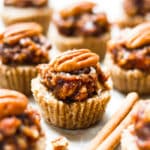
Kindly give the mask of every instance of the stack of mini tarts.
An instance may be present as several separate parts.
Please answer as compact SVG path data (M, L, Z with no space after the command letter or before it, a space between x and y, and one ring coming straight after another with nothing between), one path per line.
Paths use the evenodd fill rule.
M38 113L30 107L31 108L27 107L28 99L22 94L18 92L4 89L0 89L0 140L0 149L3 150L45 150L45 137L42 131L40 124L40 118Z
M46 64L39 67L39 76L32 80L31 86L34 97L37 102L38 102L42 109L43 115L49 124L56 126L69 129L73 129L86 128L94 124L100 120L107 104L110 98L109 91L108 81L108 77L102 72L98 62L100 58L95 54L86 49L80 49L78 50L72 50L64 53L58 57L52 62L50 64Z
M39 24L43 27L43 33L46 34L47 34L51 17L52 12L51 8L49 8L48 4L48 0L4 0L4 6L2 16L4 22L6 26L20 22L29 22L33 21L38 23Z
M120 27L133 27L139 24L144 22L145 21L150 21L150 1L148 0L123 0L123 16L121 16L121 20L120 18L117 22L118 23Z
M16 24L8 27L4 32L4 33L0 35L0 77L1 81L0 84L0 88L14 89L15 90L19 91L27 95L31 95L30 85L31 79L37 75L37 70L36 65L39 64L44 63L48 63L49 61L49 56L48 52L51 47L46 38L41 34L42 30L41 26L35 23L19 23L21 24Z
M84 1L76 4L74 4L54 14L53 19L53 24L51 30L51 35L50 35L52 42L56 45L57 49L61 51L65 51L69 49L78 48L76 49L85 48L92 49L92 51L100 55L101 58L103 58L105 54L106 48L106 42L109 40L110 36L109 31L110 27L106 16L104 13L98 13L94 12L94 8L95 9L97 5L96 4L92 2L88 2Z
M150 100L146 100L148 101L142 101L138 102L137 107L135 111L132 115L132 123L124 130L122 134L121 145L121 150L149 150L150 148L150 114Z
M120 39L113 39L109 42L108 47L108 51L107 53L105 62L108 69L109 70L112 77L113 83L115 88L123 92L126 92L135 91L141 94L150 94L150 22L146 22L132 29L126 30L124 30L119 38Z

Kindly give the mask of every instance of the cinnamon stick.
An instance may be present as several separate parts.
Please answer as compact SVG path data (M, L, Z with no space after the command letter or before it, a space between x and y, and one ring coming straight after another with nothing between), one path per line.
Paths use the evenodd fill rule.
M102 144L103 141L112 133L115 128L117 128L117 127L128 114L131 110L136 102L137 102L138 98L138 97L137 93L136 93L132 92L134 93L129 93L124 100L122 105L120 107L114 114L108 123L104 126L102 130L100 130L96 136L91 142L89 147L88 150L96 150L99 145ZM128 121L124 121L120 128L117 130L121 130L122 126L126 126L126 123L127 125L130 119L125 119ZM104 150L103 148L102 150Z

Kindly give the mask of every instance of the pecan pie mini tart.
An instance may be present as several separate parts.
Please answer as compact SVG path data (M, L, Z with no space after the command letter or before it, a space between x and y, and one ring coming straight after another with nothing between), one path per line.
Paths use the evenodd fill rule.
M121 16L121 17L118 21L119 26L122 27L132 27L137 25L145 21L150 21L150 0L123 0L123 16Z
M128 30L125 30L121 33L124 33L118 38L120 39L113 39L109 42L108 47L108 52L106 58L106 64L111 74L113 82L115 88L123 92L126 92L135 91L141 94L150 94L150 42L150 22L148 22L139 25L132 29Z
M52 41L60 51L65 51L69 49L78 48L76 49L85 48L92 49L92 51L100 55L101 58L103 58L105 53L106 47L106 43L110 37L109 33L109 29L110 27L107 18L106 14L102 13L98 13L94 12L95 7L97 6L96 4L92 2L88 2L84 1L85 2L79 2L65 8L58 12L54 14L53 19L53 23L50 37Z
M43 33L46 34L47 34L48 28L49 28L49 24L51 19L52 10L49 8L48 4L48 0L4 0L4 4L3 9L4 13L2 13L2 17L4 22L6 26L20 22L29 22L33 21L38 23L39 24L43 27Z
M3 33L4 34L0 34L0 77L1 81L0 84L0 88L2 88L13 89L21 92L27 95L31 95L30 85L31 79L37 75L37 70L36 65L43 63L48 63L49 61L49 56L48 52L51 47L51 46L45 37L41 34L42 30L41 26L35 23L19 23L21 24L16 24L8 27Z
M94 124L100 120L107 104L110 98L109 90L110 88L108 82L108 77L102 72L98 62L99 62L99 57L95 54L86 49L81 49L77 50L73 50L65 52L49 64L39 66L39 76L31 81L32 91L35 99L39 104L41 106L43 115L49 124L56 126L69 129L73 129L86 128Z
M132 115L132 123L124 130L122 134L121 145L121 150L149 150L150 148L150 114L150 100L145 100L147 101L142 101L138 102L137 107L135 111Z
M30 107L27 107L28 101L27 97L24 95L18 92L10 90L2 89L0 89L0 140L0 149L3 150L45 150L45 137L42 130L40 123L40 117L38 113Z

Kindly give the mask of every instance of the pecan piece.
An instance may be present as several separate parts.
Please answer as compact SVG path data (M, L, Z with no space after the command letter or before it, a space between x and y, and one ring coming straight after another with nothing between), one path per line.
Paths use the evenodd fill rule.
M61 16L65 18L72 16L78 15L78 14L91 11L95 6L96 4L92 2L79 2L81 3L74 4L70 7L66 9L66 8L60 11Z
M84 68L92 66L96 66L99 60L99 56L96 54L89 51L91 50L85 49L78 49L80 50L76 50L68 51L63 54L54 60L51 64L52 69L57 72L69 72L74 70L78 70Z
M12 45L16 43L22 38L28 37L29 35L29 37L40 34L42 31L42 27L39 25L35 23L31 22L29 23L20 23L13 25L12 25L6 29L4 33L2 33L4 34L0 36L1 40L5 41L3 42L10 45Z
M127 35L126 44L127 48L131 49L140 47L147 44L150 44L150 22L146 22L148 23L144 23L140 25L139 25L133 29L131 31L129 35L128 37Z
M56 139L51 142L53 147L53 150L67 150L69 144L66 138L61 136L61 137L56 138Z
M0 113L1 111L0 116L0 118L3 117L10 115L17 115L22 113L26 109L28 101L27 97L20 93L16 91L8 90L4 89L0 89Z

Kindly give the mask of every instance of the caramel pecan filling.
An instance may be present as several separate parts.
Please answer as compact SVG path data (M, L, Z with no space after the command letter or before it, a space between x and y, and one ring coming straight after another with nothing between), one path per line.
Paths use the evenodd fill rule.
M41 80L41 81L53 94L57 99L67 102L82 101L86 100L86 99L98 94L99 95L101 91L109 89L105 82L107 81L107 77L102 72L98 63L98 59L94 60L94 55L95 55L97 59L97 55L87 50L81 49L83 50L75 50L67 52L63 54L59 57L52 63L48 65L43 65L39 67L39 72ZM66 69L65 65L69 67ZM80 65L77 64L80 62ZM89 54L91 55L86 55Z
M23 23L19 24L13 25L7 28L5 32L1 35L0 44L0 58L3 64L14 65L35 65L41 63L47 63L49 60L48 51L50 50L51 46L49 42L47 40L41 33L42 31L40 26L34 23Z
M144 15L150 12L150 0L124 0L124 4L122 5L124 5L124 9L126 13L130 16L140 15Z
M137 143L140 148L140 150L149 150L150 148L150 101L146 101L144 102L140 102L138 106L137 110L133 115L134 131L134 133L137 137Z
M7 150L5 149L16 150L27 150L34 149L35 144L38 139L44 136L41 130L40 123L39 115L34 111L29 109L28 108L25 112L19 115L15 116L10 116L12 115L0 119L0 146L1 150Z
M23 7L31 7L29 6L35 7L39 7L46 6L48 2L47 0L4 0L4 4L7 6Z
M95 3L89 2L81 2L65 9L54 15L54 22L57 27L58 31L63 35L68 36L92 36L96 37L101 35L109 31L109 23L108 23L106 15L103 13L94 13Z
M150 33L149 31L150 27L150 23L148 22L149 23L144 23L138 26L133 29L129 30L129 33L123 33L129 35L126 38L124 34L122 38L122 41L117 40L113 42L111 41L108 47L108 49L110 52L113 58L114 62L122 68L125 69L138 69L145 72L150 72Z

